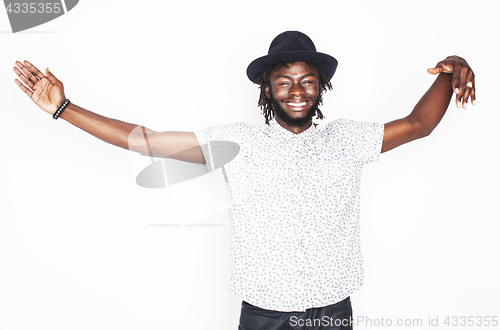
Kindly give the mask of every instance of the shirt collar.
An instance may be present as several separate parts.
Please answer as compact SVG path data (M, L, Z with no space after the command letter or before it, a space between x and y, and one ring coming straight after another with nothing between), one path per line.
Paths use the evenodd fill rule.
M296 134L286 129L279 124L276 120L272 120L269 125L268 130L268 136L274 139L276 139L288 141L294 139L298 139L302 141L307 144L312 143L317 138L320 133L319 129L313 124L306 130L298 134Z

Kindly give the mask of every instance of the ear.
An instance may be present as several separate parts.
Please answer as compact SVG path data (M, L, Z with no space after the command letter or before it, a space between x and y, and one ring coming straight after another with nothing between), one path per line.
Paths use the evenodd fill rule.
M265 90L265 94L268 99L271 99L270 94L270 88L269 84L266 84Z

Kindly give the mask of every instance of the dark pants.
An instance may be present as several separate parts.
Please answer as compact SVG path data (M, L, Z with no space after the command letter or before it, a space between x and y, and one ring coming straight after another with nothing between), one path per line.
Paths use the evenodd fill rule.
M352 318L352 310L350 298L349 298L335 304L319 308L314 308L308 309L304 312L281 312L262 309L247 303L243 300L241 311L239 330L334 330L352 330L351 320Z

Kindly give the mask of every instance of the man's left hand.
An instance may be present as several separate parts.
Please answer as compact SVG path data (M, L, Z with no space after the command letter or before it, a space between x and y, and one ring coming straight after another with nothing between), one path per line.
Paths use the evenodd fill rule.
M448 73L452 73L452 88L456 95L456 103L457 107L462 106L465 110L470 96L471 104L475 105L476 98L475 95L475 76L472 70L468 64L463 58L456 56L448 56L445 60L438 62L435 68L429 68L427 71L431 74Z

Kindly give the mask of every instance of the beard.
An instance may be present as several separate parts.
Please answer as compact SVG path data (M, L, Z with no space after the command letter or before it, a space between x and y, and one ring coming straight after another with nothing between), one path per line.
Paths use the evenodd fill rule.
M271 98L271 102L274 110L275 116L279 118L284 122L294 127L301 127L311 122L318 109L320 101L320 98L317 98L315 102L311 108L310 108L305 116L301 118L294 118L289 115L281 106L280 102L273 97Z

